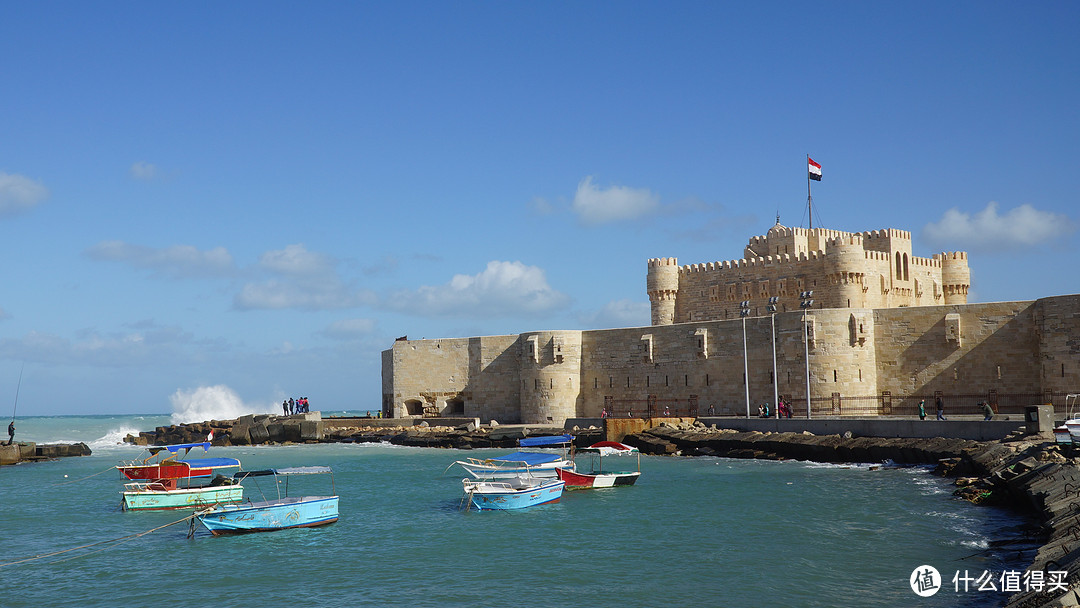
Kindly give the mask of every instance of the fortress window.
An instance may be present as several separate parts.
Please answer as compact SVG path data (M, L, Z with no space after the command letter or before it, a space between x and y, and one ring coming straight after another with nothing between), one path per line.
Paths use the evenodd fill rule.
M665 375L665 386L669 386L669 376Z
M838 375L837 370L833 370L834 380L834 382L838 382Z
M1063 363L1061 365L1061 377L1065 378L1065 367Z
M554 387L554 381L553 377L549 379L549 388L553 389Z
M770 370L769 373L769 382L770 384L774 383L774 375L773 371Z
M598 378L594 378L594 389L597 389L598 387Z
M904 252L903 259L903 269L904 281L909 280L909 272L908 255Z
M896 260L896 264L895 275L897 280L902 280L902 266L901 255L898 251L895 255Z
M628 375L626 384L627 388L630 388L630 378Z
M646 387L650 387L651 385L651 378L648 374L646 377Z
M535 378L537 379L534 379L534 390L539 390L539 378Z
M684 385L687 386L689 385L688 379L688 375L684 375Z
M709 374L706 374L705 379L705 385L708 386L710 385L710 379Z
M613 376L609 376L609 388L613 388Z

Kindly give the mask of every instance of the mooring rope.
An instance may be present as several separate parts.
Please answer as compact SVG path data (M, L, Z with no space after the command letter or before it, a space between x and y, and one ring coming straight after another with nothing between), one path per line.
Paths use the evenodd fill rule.
M33 561L67 553L100 545L113 543L109 546L101 549L76 556L55 561L49 563L59 563L86 556L91 554L96 553L128 541L177 524L193 519L196 516L193 514L176 521L156 527L146 531L117 538L104 540L80 546L44 554L42 554L10 562L0 563L0 568L7 566Z
M102 471L98 472L83 478L57 483L49 487L56 487L86 480L96 476L107 472L116 470L116 466L112 466Z

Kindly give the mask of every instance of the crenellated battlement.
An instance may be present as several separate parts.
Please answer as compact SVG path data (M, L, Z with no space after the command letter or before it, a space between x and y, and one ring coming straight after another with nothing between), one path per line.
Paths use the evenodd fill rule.
M788 310L799 303L795 296L801 291L814 290L818 305L827 308L884 308L965 303L970 280L966 252L948 252L920 258L912 254L911 232L893 228L856 232L817 228L791 228L776 224L764 235L750 237L743 258L681 265L673 258L649 259L648 292L653 303L654 319L663 319L665 324L714 319L728 319L740 314L738 303L749 300L755 305L777 296L781 309Z
M655 268L665 266L678 266L678 262L677 258L671 257L673 258L653 258L648 260L648 267Z

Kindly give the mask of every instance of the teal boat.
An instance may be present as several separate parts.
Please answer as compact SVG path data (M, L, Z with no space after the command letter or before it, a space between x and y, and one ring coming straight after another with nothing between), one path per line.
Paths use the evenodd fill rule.
M220 535L270 531L294 528L326 525L337 521L339 497L333 492L333 480L331 467L314 466L308 467L280 468L236 473L233 477L236 481L267 476L273 476L278 495L276 499L256 501L248 500L233 504L221 504L196 512L194 517L214 536ZM288 496L289 479L294 475L330 474L332 495L314 496ZM285 488L284 496L281 491L283 484Z
M566 482L558 479L515 477L496 480L476 480L467 478L462 480L465 495L468 500L466 508L473 507L479 510L506 510L519 509L537 505L559 502Z

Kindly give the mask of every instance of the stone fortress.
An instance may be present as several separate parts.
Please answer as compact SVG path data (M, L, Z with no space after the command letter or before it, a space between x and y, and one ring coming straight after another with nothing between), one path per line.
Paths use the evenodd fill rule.
M892 229L853 233L824 229L789 228L776 223L764 236L751 237L740 260L680 266L673 257L648 260L646 285L651 304L651 326L621 329L536 331L515 335L398 341L382 354L384 416L465 416L508 423L563 424L567 419L600 417L602 410L617 416L756 415L758 404L773 404L776 393L795 405L796 415L806 416L808 400L813 415L912 415L919 399L926 399L931 416L934 396L943 396L950 413L975 413L977 401L990 401L1000 413L1018 412L1031 403L1054 403L1060 410L1066 393L1080 393L1080 294L1029 301L968 304L970 277L966 253L956 252L914 257L910 232ZM802 292L813 291L811 306L803 308Z

